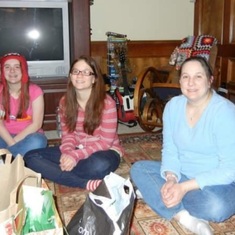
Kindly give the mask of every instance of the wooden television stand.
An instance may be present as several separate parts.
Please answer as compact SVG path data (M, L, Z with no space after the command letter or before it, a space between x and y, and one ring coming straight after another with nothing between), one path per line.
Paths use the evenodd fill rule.
M44 98L45 108L44 115L43 130L45 131L52 130L56 130L56 109L59 103L60 98L65 94L67 86L67 80L66 76L61 78L42 78L32 79L31 82L35 83L41 87L44 93Z

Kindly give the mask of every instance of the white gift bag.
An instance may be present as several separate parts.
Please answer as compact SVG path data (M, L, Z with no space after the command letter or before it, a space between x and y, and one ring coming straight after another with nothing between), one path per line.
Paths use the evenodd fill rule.
M67 230L70 235L78 235L82 234L91 235L102 235L106 234L119 235L125 235L129 234L129 230L133 212L135 196L133 186L130 181L130 179L126 179L114 173L111 173L105 177L101 185L93 192L89 193L84 204L77 212L71 220L67 227Z

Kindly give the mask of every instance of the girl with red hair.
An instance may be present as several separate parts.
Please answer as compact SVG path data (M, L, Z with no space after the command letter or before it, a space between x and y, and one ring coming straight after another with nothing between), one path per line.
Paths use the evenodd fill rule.
M40 87L35 84L29 82L28 69L27 62L25 58L19 54L15 53L11 53L3 56L0 60L1 71L0 94L0 148L5 148L9 150L15 158L20 153L23 157L29 150L46 147L47 143L47 139L41 128L44 114L44 103L43 92Z

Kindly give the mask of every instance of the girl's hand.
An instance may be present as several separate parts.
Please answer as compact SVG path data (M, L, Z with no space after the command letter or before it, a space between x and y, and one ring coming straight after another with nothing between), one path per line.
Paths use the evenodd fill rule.
M72 158L65 154L62 154L60 160L60 166L62 171L71 171L76 165L75 159L74 161Z

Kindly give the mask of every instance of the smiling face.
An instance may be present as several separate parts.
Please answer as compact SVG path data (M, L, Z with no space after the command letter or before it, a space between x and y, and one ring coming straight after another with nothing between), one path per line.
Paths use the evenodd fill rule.
M9 85L10 84L14 84L21 83L22 76L22 72L21 67L19 60L15 59L10 59L6 61L3 66L3 70L5 77L5 78Z
M213 77L208 76L205 69L200 62L195 60L192 60L187 62L182 66L180 80L179 80L181 88L182 93L187 97L190 102L192 102L196 103L201 101L207 97L208 93L210 91Z
M73 85L77 91L82 90L91 90L93 85L95 81L95 77L93 73L92 68L83 60L79 60L79 61L75 63L71 71L70 75L71 81Z

